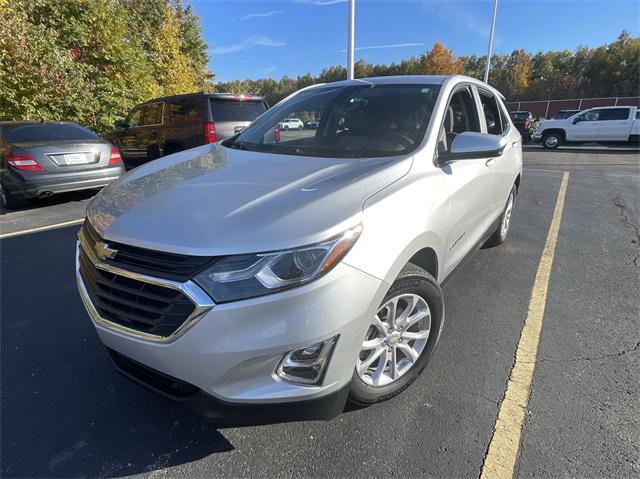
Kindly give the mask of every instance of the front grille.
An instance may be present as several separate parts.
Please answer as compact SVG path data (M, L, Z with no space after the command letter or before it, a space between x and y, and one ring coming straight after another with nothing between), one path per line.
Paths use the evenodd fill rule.
M205 256L192 256L158 251L137 247L115 242L106 241L110 248L118 250L114 259L106 259L104 263L130 271L156 277L182 282L191 279L217 259L215 257ZM83 230L89 245L103 240L89 221L85 220Z
M195 309L195 305L182 291L141 281L106 271L96 267L81 245L79 253L79 267L81 276L90 299L98 314L104 319L116 324L145 333L163 337L167 337L177 330L189 317Z

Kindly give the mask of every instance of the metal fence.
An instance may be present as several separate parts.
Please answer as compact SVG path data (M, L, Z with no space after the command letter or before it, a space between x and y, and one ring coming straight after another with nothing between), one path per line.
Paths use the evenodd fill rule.
M529 111L542 118L550 118L556 113L561 110L581 110L594 107L605 106L633 106L640 107L640 97L605 97L601 98L585 98L581 99L549 100L513 102L507 102L508 111Z

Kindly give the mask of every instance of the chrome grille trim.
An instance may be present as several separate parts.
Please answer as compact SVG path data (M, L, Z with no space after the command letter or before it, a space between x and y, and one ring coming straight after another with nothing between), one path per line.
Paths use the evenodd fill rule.
M79 233L76 248L76 279L81 298L87 311L96 325L134 338L155 342L166 343L173 342L187 331L207 312L216 304L194 281L178 282L149 276L132 272L106 264L97 258L93 249L87 240L82 229ZM93 304L86 288L80 272L80 247L95 267L111 273L158 286L180 291L195 305L195 309L179 327L169 336L160 336L139 331L110 321L102 317Z

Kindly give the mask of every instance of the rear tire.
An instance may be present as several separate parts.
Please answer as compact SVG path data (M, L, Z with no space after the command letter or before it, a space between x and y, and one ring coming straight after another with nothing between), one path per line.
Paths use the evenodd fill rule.
M511 219L517 191L515 185L511 190L507 202L500 219L497 229L485 243L485 247L495 247L501 245L506 241L511 223Z
M418 266L408 263L402 270L383 300L380 310L376 316L384 326L389 324L389 312L383 307L397 298L415 298L415 305L407 314L406 321L420 317L415 323L403 328L401 322L396 323L399 329L387 336L381 347L385 351L376 360L367 367L365 373L359 373L357 367L366 365L369 354L374 355L374 348L364 349L364 343L352 378L349 402L357 407L363 407L387 400L397 395L410 386L425 368L432 356L439 337L444 318L444 300L442 291L435 278ZM384 358L385 362L380 370L388 373L382 385L374 385L368 379L369 372L374 375ZM379 330L373 324L369 326L365 339L369 344L385 335L378 335ZM401 303L405 299L398 299L394 315L399 321L410 306L408 301L403 309ZM411 361L409 355L403 353L408 347L415 351L421 349L415 360ZM420 339L406 339L413 335L423 335L427 333L428 337ZM390 350L394 350L390 363L386 362L387 354L391 355ZM398 368L391 374L391 361ZM380 315L384 308L384 323ZM401 373L401 366L406 369Z
M555 149L559 147L563 141L563 136L559 133L554 132L548 133L543 134L542 139L542 144L544 148L551 149Z
M2 207L9 210L21 208L26 205L26 199L22 197L17 197L8 193L4 187L0 187L0 200Z

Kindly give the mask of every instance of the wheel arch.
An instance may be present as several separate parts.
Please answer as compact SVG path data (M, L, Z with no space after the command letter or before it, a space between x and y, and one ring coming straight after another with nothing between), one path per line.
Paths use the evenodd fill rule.
M408 262L417 266L418 266L426 271L430 274L437 280L438 276L438 257L436 252L433 248L429 247L424 247L411 256Z
M558 134L563 138L561 139L566 140L566 132L564 129L560 128L548 128L550 129L545 129L542 133L542 137L549 134L554 133Z

